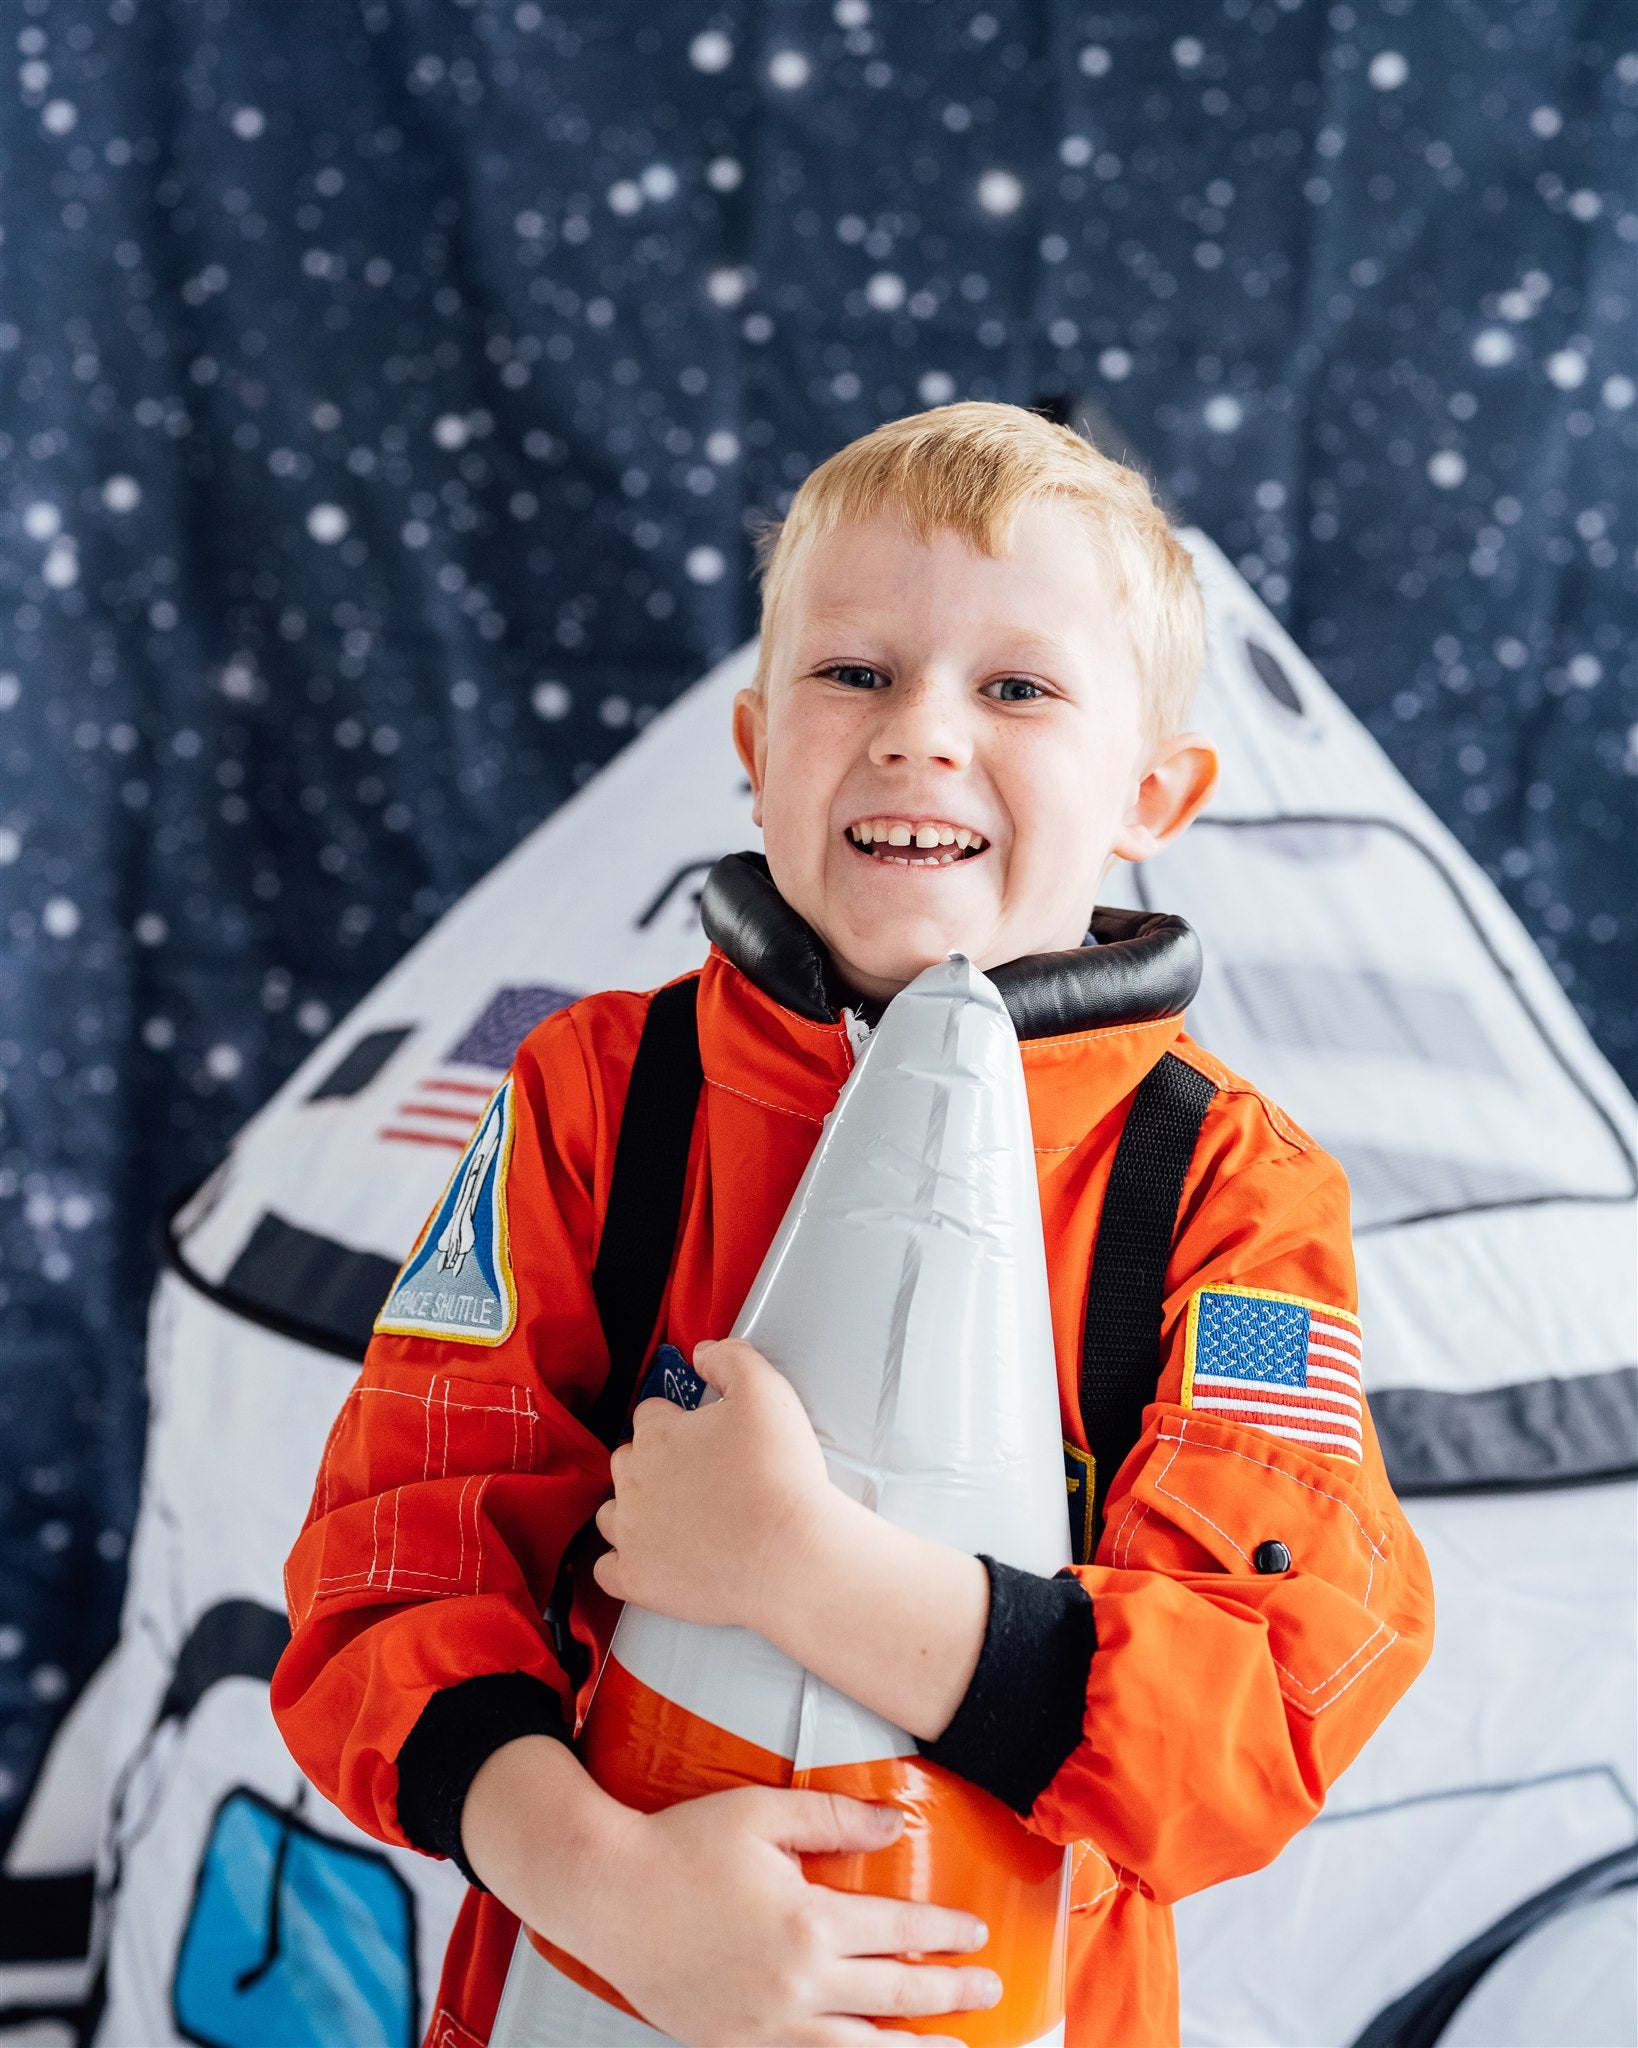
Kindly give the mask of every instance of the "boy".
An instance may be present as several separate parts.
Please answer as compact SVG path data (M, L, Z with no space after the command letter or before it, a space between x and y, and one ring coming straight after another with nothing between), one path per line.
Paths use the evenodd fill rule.
M396 1289L332 1437L287 1578L294 1637L273 1682L274 1713L302 1767L363 1828L456 1859L473 1881L450 1945L431 2042L486 2042L520 1918L614 1986L651 2025L687 2043L848 2042L872 2037L871 2017L950 2014L995 2002L997 1981L969 1961L984 1932L959 1909L845 1895L805 1882L795 1851L878 1848L899 1826L892 1812L806 1792L736 1789L642 1816L597 1789L568 1744L590 1684L573 1685L540 1620L568 1552L574 1637L600 1659L623 1598L690 1620L748 1625L1016 1809L1031 1829L1074 1848L1067 2041L1075 2048L1148 2048L1178 2038L1170 1899L1271 1859L1421 1667L1432 1637L1426 1564L1391 1495L1362 1398L1345 1180L1304 1132L1180 1031L1197 972L1188 934L1085 943L1088 909L1111 858L1143 859L1186 829L1216 778L1210 744L1183 728L1205 648L1193 567L1140 480L1071 434L1015 407L964 403L891 423L839 452L802 485L766 562L761 662L733 717L767 853L721 863L704 902L712 948L696 996L704 1082L668 1293L657 1325L726 1397L689 1416L652 1403L613 1462L587 1424L610 1368L591 1283L628 1079L650 996L600 994L550 1018L527 1039L473 1152L515 1253L492 1331L416 1319ZM870 1021L898 988L953 949L1028 986L1020 1032L1040 1179L1066 1446L1085 1459L1079 1353L1090 1260L1116 1150L1140 1085L1169 1052L1196 1078L1204 1116L1181 1194L1143 1431L1105 1488L1096 1556L1049 1581L910 1538L839 1496L790 1389L748 1345L711 1343L731 1324Z

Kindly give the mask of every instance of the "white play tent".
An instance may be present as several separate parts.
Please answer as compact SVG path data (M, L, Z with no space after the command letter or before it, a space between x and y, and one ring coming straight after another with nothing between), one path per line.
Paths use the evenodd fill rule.
M1179 911L1202 933L1208 971L1189 1026L1221 1059L1257 1078L1346 1165L1354 1192L1368 1384L1384 1446L1436 1574L1439 1636L1429 1670L1334 1792L1326 1812L1269 1868L1181 1906L1185 2041L1248 2048L1633 2042L1635 2007L1638 1368L1634 1368L1634 1107L1506 905L1208 541L1189 533L1212 610L1213 658L1198 717L1222 745L1225 779L1210 812L1173 852L1123 877L1109 899ZM0 1999L20 2039L69 2040L71 2007L90 1993L97 2040L115 2047L418 2041L458 1889L450 1867L380 1849L303 1784L269 1717L265 1681L286 1635L280 1570L374 1313L513 1048L541 1016L585 990L661 983L702 957L696 890L716 856L755 843L746 789L727 744L727 703L753 661L746 648L688 693L467 897L304 1063L171 1225L172 1261L152 1305L150 1442L121 1641L64 1726L7 1860L8 1898L38 1902L39 1947L0 1969ZM93 1953L63 1938L64 1910L96 1865Z

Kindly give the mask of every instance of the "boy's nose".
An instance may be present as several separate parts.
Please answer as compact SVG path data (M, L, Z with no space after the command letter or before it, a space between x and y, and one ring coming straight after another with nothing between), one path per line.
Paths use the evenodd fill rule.
M962 704L933 680L905 680L883 693L882 712L872 735L871 758L876 765L928 762L955 767L965 766L972 757L972 738Z

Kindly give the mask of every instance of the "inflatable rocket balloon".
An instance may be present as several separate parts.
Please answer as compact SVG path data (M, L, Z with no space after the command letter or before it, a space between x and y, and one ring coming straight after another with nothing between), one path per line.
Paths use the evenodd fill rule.
M842 1092L732 1333L757 1345L800 1394L836 1485L889 1521L960 1549L1048 1575L1068 1562L1058 1396L1028 1102L1015 1031L997 989L964 958L928 968L891 1002ZM644 1811L745 1782L833 1791L902 1807L907 1825L895 1844L867 1855L805 1857L814 1882L962 1907L981 1916L991 1934L982 1958L1004 1981L1000 2006L925 2023L982 2048L1025 2048L1062 2039L1068 1860L989 1794L923 1759L912 1737L819 1681L750 1630L685 1624L628 1605L615 1632L580 1738L586 1768L615 1797ZM520 1936L492 2039L497 2048L660 2042L610 1987L560 1950Z

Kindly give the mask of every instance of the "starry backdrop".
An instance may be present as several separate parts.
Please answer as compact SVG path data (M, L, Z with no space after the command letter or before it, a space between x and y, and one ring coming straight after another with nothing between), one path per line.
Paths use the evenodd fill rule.
M55 1724L112 1638L142 1454L141 1338L155 1221L311 1046L443 910L677 692L755 629L749 530L824 456L884 418L959 397L1097 400L1178 512L1211 532L1520 911L1607 1053L1634 1079L1633 656L1638 56L1630 15L1598 0L1224 0L1091 10L1050 0L788 0L653 7L561 0L13 0L0 139L0 1844Z

